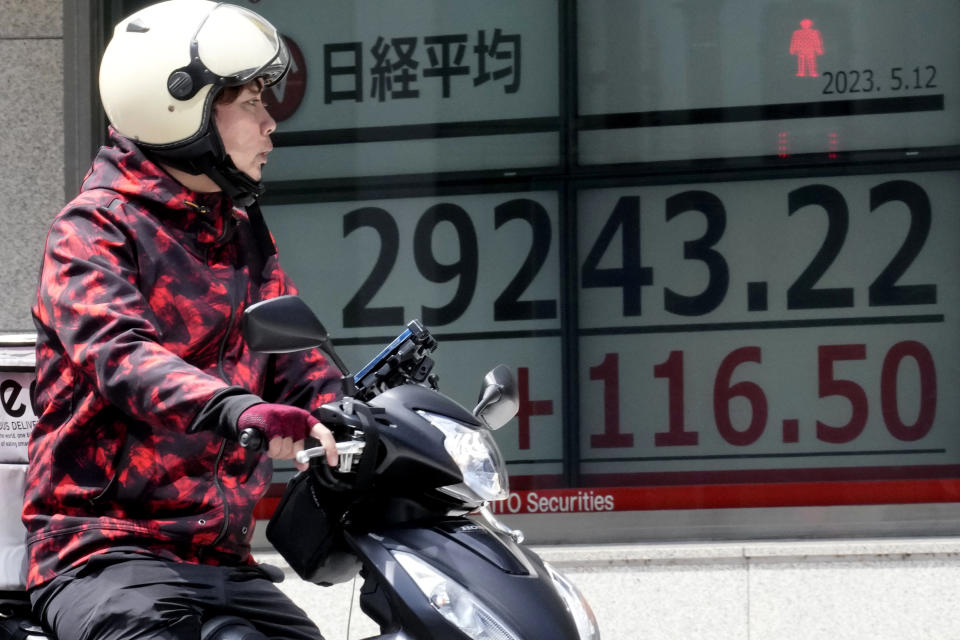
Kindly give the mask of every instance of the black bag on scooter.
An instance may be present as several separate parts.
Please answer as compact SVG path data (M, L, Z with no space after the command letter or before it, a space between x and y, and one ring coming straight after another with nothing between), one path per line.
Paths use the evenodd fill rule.
M308 471L298 474L288 484L280 502L268 523L266 531L267 538L286 561L302 579L325 587L350 580L357 574L361 565L346 543L340 520L352 499L348 493L329 489L329 482L321 480L315 467Z
M30 602L25 591L14 592L0 591L0 640L26 640L32 638L43 640L47 638L42 629L33 623L31 616L31 607Z

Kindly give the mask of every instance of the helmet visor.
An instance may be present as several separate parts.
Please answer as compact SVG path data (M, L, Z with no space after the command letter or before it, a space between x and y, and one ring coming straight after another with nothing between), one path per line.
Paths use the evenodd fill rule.
M289 55L282 38L273 25L257 14L238 6L220 3L211 11L200 26L194 38L195 53L206 70L218 77L222 86L233 86L245 84L256 78L262 77L267 87L281 79L289 66Z

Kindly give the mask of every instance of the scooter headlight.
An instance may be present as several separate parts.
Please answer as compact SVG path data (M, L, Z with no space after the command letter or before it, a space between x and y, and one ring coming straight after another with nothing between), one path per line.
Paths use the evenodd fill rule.
M417 413L445 434L444 446L459 468L463 477L463 483L441 488L445 491L469 502L505 499L509 495L508 480L503 459L498 447L490 431L484 428L472 428L444 416L420 410Z
M467 636L476 640L519 640L519 637L473 595L458 583L419 558L411 554L399 551L392 551L393 555L406 572L411 577L433 607Z
M553 582L556 589L574 620L581 640L600 640L599 627L591 608L577 587L568 579L550 565L544 562L547 571Z

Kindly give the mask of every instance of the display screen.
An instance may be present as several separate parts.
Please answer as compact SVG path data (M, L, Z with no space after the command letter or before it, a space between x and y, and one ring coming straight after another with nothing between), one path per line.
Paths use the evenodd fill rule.
M263 209L281 250L282 264L302 289L302 294L327 327L337 349L353 374L390 343L412 318L419 318L440 342L434 357L442 391L471 410L476 403L483 375L500 363L511 367L518 379L520 395L519 418L495 434L513 474L561 476L563 441L562 367L558 195L551 191L511 193L490 193L272 206Z
M472 409L484 372L503 362L516 372L521 398L518 418L494 434L508 462L513 489L540 491L538 499L514 498L506 510L564 510L869 503L883 498L877 482L901 482L895 501L952 500L943 486L915 496L929 480L960 491L960 449L952 436L960 411L951 391L960 381L959 221L960 61L952 31L960 22L960 2L817 2L680 0L498 1L485 3L407 2L242 2L275 22L291 44L296 68L266 96L280 125L265 175L264 213L280 247L281 262L327 327L341 356L355 372L417 317L439 339L435 369L443 392ZM743 498L746 486L781 492L773 498ZM721 500L700 499L721 486L735 487ZM781 491L789 483L805 483L790 500ZM836 480L821 496L808 484ZM524 168L538 173L538 184L523 181ZM860 482L860 493L832 494Z
M809 3L744 0L717 2L710 0L654 1L578 2L578 118L580 163L584 164L657 162L760 157L782 160L818 153L825 160L842 159L846 153L884 150L908 157L929 155L932 149L960 144L960 58L956 50L955 30L960 21L960 4L952 0L930 0L919 5L869 0Z
M288 76L265 92L265 99L279 123L267 178L291 181L330 178L552 166L559 164L559 9L556 0L487 0L481 4L424 0L385 3L377 0L338 0L322 3L311 0L258 1L234 0L268 18L285 37L293 61Z
M954 477L960 469L960 449L952 435L960 404L949 390L960 384L958 327L960 255L954 243L960 235L960 172L909 173L632 187L582 188L576 194L580 474L584 486L707 484L720 482ZM467 405L475 399L481 375L501 361L517 371L522 395L519 419L496 435L516 476L559 477L564 449L558 194L545 190L275 206L267 209L288 269L325 322L349 365L356 369L388 343L410 318L420 317L441 341L436 357L443 391Z
M960 446L955 436L960 404L952 390L960 383L958 313L960 309L960 254L955 243L960 236L960 172L933 172L580 190L577 208L580 250L580 403L582 479L593 486L957 476L960 466Z

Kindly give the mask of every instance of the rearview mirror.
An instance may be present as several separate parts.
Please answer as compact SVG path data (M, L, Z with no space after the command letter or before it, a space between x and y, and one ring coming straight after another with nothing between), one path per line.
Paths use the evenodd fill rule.
M327 345L329 338L325 328L306 303L297 296L288 295L257 302L244 310L242 325L243 336L252 350L267 353L286 353Z
M485 376L478 403L473 412L474 416L480 419L491 429L499 429L510 421L517 413L519 406L519 397L516 382L510 369L504 365L498 365Z
M242 321L242 332L251 350L266 353L286 353L320 347L328 355L342 375L343 395L353 395L356 390L346 365L336 352L323 325L310 308L301 298L293 295L287 295L258 302L245 309Z

